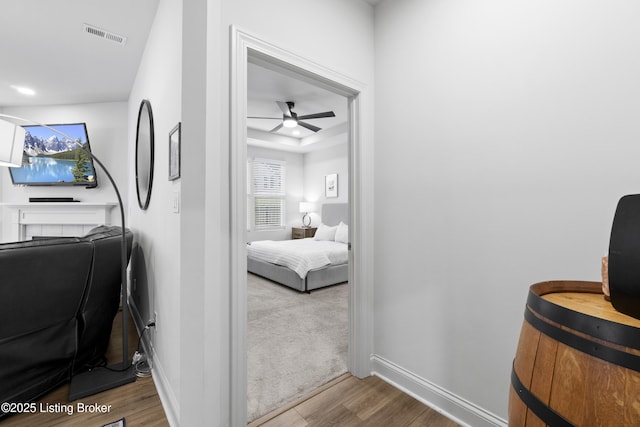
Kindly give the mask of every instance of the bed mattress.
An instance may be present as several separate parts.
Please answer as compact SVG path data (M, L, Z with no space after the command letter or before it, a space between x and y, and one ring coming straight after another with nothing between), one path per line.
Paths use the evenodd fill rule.
M303 280L309 271L314 270L331 265L339 265L348 263L348 251L347 244L333 241L319 241L312 238L301 239L281 241L274 241L268 240L251 242L247 247L249 257L262 261L277 265L284 266L292 270Z

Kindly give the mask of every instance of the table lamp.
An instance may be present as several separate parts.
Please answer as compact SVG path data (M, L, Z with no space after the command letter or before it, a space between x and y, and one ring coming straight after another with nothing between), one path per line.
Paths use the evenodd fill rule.
M316 206L312 203L308 202L300 202L299 207L299 212L304 214L302 218L303 228L309 228L311 223L311 219L309 215L309 213L314 211Z

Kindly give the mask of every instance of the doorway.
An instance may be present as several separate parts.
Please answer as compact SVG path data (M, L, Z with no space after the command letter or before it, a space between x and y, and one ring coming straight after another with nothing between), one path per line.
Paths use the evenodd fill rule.
M362 146L358 129L360 114L360 94L363 88L359 83L264 41L232 26L231 113L230 162L231 278L231 344L230 348L231 368L231 425L245 425L247 409L247 269L246 240L247 186L246 170L247 154L247 79L249 62L263 67L310 82L347 99L348 111L349 217L349 271L348 275L349 305L348 311L349 327L349 348L347 366L348 371L361 378L370 374L369 357L371 353L372 332L371 327L372 293L371 284L363 280L366 275L360 251L364 240L361 224L363 199L360 191L361 175L357 173Z
M250 55L248 65L247 100L247 253L248 257L247 296L247 421L252 422L294 400L302 397L347 372L348 338L348 192L348 131L347 99L308 82L256 64ZM315 262L320 250L323 256L332 257L331 264L314 271L307 271L308 262ZM285 266L298 273L292 277L284 273L281 265L273 266L271 255L286 260ZM334 218L325 209L339 209L340 218ZM327 193L325 183L331 176L336 178ZM333 235L329 227L339 227L342 233ZM293 123L284 126L285 117ZM328 230L326 235L317 230Z

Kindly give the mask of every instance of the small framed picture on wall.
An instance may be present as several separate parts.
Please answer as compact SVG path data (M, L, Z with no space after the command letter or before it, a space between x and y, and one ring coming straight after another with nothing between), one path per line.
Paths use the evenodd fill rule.
M338 173L333 173L335 174L330 174L325 176L325 197L329 198L333 198L338 197Z
M181 157L181 123L178 123L171 131L169 135L169 173L168 180L174 180L180 178Z

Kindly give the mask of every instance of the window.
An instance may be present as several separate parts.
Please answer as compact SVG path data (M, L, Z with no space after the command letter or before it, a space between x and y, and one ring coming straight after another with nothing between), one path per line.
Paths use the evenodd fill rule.
M248 194L248 203L247 207L248 215L248 230L264 230L284 227L285 223L285 175L286 163L281 161L262 159L256 159L248 161L248 186L247 190Z

